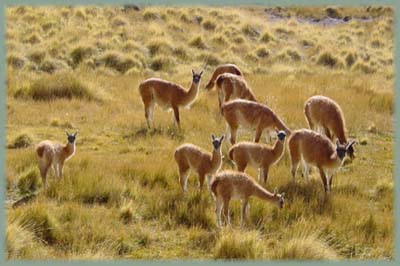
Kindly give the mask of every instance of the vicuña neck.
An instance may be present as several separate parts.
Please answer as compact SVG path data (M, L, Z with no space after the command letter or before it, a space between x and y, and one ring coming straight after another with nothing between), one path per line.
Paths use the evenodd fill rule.
M275 160L276 159L280 157L283 153L284 148L285 144L285 141L283 141L277 140L274 145L273 148L273 152Z
M254 195L261 199L268 201L273 201L277 200L277 198L274 194L269 192L259 185L257 184L255 184L254 191Z
M213 149L211 161L211 167L215 172L220 168L222 161L222 154L221 150L217 150Z
M75 142L73 143L68 142L64 147L64 151L66 152L66 157L68 157L72 155L75 151Z
M195 83L193 81L190 88L187 92L184 101L183 100L184 105L190 105L196 98L198 94L199 83Z

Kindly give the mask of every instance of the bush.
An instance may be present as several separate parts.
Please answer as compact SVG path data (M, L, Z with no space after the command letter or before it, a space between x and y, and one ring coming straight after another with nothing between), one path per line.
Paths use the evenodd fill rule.
M34 51L28 55L28 58L32 61L37 64L40 64L44 59L46 55L46 51L38 50L36 51Z
M357 57L356 53L351 52L347 53L347 54L345 58L345 60L347 67L351 68L349 67L353 66L357 59Z
M198 36L193 38L189 41L189 45L196 48L201 49L205 49L206 47L206 45L203 40L201 36Z
M34 33L28 37L24 40L24 42L32 44L36 44L41 42L42 40L40 36L41 35L36 34L38 33Z
M264 33L260 39L261 42L267 43L271 41L272 39L273 41L273 39L272 35L268 32L264 32Z
M38 69L44 72L51 74L55 72L57 68L56 64L52 61L48 60L46 60L40 64Z
M342 17L342 16L336 8L332 7L329 7L325 9L325 11L328 17L338 19Z
M144 20L146 21L155 20L160 18L160 15L154 12L150 11L145 11L143 15Z
M270 53L268 53L270 52L265 49L267 48L261 47L257 49L255 53L256 53L257 57L262 58L268 57Z
M256 231L247 232L237 231L229 231L225 230L227 231L222 231L214 249L214 259L254 259L259 258L262 253L262 247L260 244L261 239Z
M161 53L169 53L172 49L170 44L164 41L158 40L153 40L155 41L151 41L147 46L148 49L151 56L154 56Z
M32 137L29 135L25 133L23 133L16 137L12 142L12 143L7 146L9 148L15 148L13 149L20 148L25 148L31 146L33 143Z
M17 91L14 95L14 97L27 97L37 101L43 100L46 101L53 100L59 98L65 98L70 99L75 98L91 100L95 99L95 98L91 91L72 74L63 73L55 75L44 77L35 81L26 89L23 88Z
M39 171L37 166L35 166L28 169L19 176L17 186L20 191L21 194L31 193L35 191L39 188L41 182L40 179Z
M250 37L255 38L260 36L260 32L257 29L257 28L249 24L244 24L246 25L242 26L241 30L246 36Z

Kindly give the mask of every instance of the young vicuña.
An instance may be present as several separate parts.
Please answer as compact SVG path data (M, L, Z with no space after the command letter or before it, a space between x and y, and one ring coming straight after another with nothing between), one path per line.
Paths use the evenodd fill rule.
M280 159L284 153L284 147L286 134L283 130L276 133L278 138L277 140L272 148L264 144L260 144L251 142L241 142L232 146L229 152L229 158L234 161L237 167L238 171L243 172L247 166L249 164L259 169L259 175L258 179L259 181L263 180L266 184L268 176L268 173L270 166L277 163Z
M219 75L225 73L231 73L237 75L242 76L242 72L240 70L236 65L232 64L223 64L218 66L217 67L212 76L207 84L205 88L206 90L210 90L214 87L215 83L216 80Z
M222 113L227 123L227 127L228 135L230 132L230 140L232 145L236 143L236 137L239 126L250 128L255 128L256 132L254 142L259 142L261 136L264 129L268 131L275 131L275 129L281 130L285 131L287 135L290 135L290 130L278 116L269 108L263 104L251 101L241 99L237 99L232 101L227 102L222 105Z
M254 94L243 77L244 76L239 76L234 74L228 73L223 73L217 77L216 84L218 95L219 104L219 108L221 108L222 103L229 101L231 99L238 99L236 98L246 99L252 101L257 101Z
M305 116L308 122L310 129L314 130L318 130L326 135L333 142L335 137L338 139L340 143L344 145L348 142L346 137L345 130L345 121L342 110L338 104L333 100L327 97L319 95L316 95L309 98L305 103L304 110ZM350 158L354 158L354 150L352 146L350 146L347 152Z
M171 82L156 78L151 78L144 81L139 85L139 91L144 105L147 124L149 128L153 118L153 111L156 103L159 105L168 109L172 108L174 115L175 121L180 129L179 107L185 106L188 107L194 102L198 94L199 89L199 85L203 71L197 74L192 69L192 77L193 75L192 83L189 90L185 90L182 86Z
M325 192L331 190L333 178L333 174L338 170L342 163L346 153L354 143L353 141L345 145L340 144L337 140L335 148L334 144L327 137L309 129L301 129L293 132L289 138L288 145L291 161L291 173L294 181L300 160L302 160L303 166L303 174L308 182L309 178L308 164L316 166L319 170Z
M275 203L280 208L282 208L284 203L284 193L278 194L277 188L275 188L274 193L271 193L258 184L253 178L243 172L229 171L224 171L215 175L211 183L211 188L216 204L216 208L215 210L217 218L217 225L221 227L221 212L223 206L225 219L228 225L230 225L229 208L230 199L241 199L242 203L241 212L241 227L244 223L244 221L247 211L249 198L253 195L261 199Z
M44 187L48 186L47 185L46 179L49 168L53 166L56 177L61 178L63 174L63 169L64 163L74 155L75 151L75 146L76 136L78 132L71 134L66 131L68 143L65 145L47 140L42 141L37 145L35 150L38 158L39 169Z
M212 174L216 173L220 169L222 162L222 157L221 146L224 136L222 136L219 138L215 138L213 134L211 136L213 148L212 154L192 144L184 144L178 147L175 152L174 156L178 166L179 174L179 181L184 193L187 189L187 180L190 168L191 168L198 174L199 180L199 188L201 191L204 181L204 180L207 175L208 186L210 183L210 179Z

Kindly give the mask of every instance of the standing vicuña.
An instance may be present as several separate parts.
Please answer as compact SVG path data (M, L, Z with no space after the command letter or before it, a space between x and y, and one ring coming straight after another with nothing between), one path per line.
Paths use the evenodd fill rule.
M221 166L222 162L222 157L221 146L224 136L222 136L219 138L215 138L214 135L211 135L213 148L212 154L192 144L184 144L180 146L176 149L174 157L178 165L179 171L179 181L184 193L187 189L187 180L190 168L197 172L199 179L199 188L201 191L204 181L205 177L207 176L208 185L210 182L211 175L217 172Z
M278 138L277 140L272 148L264 144L260 144L251 142L241 142L233 146L229 151L229 158L234 161L237 167L238 171L243 172L247 166L249 164L259 169L259 174L258 179L259 181L263 180L266 184L268 176L268 173L270 166L278 162L282 156L284 152L284 146L286 134L283 130L276 133Z
M342 110L338 104L333 100L329 98L324 96L317 95L311 97L305 102L304 111L307 120L310 128L311 129L315 130L320 126L320 132L324 132L327 137L333 142L335 136L341 144L346 144L347 140L345 132L345 121ZM352 146L346 151L350 158L354 158L354 150Z
M70 134L66 131L68 142L65 146L59 143L48 140L41 141L36 148L36 153L38 158L40 174L41 174L42 182L45 188L47 186L46 179L49 168L53 166L56 177L61 178L63 174L63 169L64 163L74 155L75 151L75 144L77 132Z
M265 105L259 103L241 99L235 99L237 100L230 101L222 105L222 113L227 123L228 128L228 133L230 133L230 138L231 144L236 144L236 139L237 131L240 125L244 127L251 128L255 128L256 132L254 142L258 142L261 136L264 129L267 129L267 131L275 131L275 129L281 130L285 131L287 135L290 135L290 130L276 114L269 108Z
M245 215L247 213L249 197L253 195L261 199L272 202L278 205L279 208L282 208L284 203L284 193L280 194L277 193L277 189L276 187L273 194L266 190L251 177L245 173L232 171L224 171L216 174L211 184L211 190L214 196L216 203L216 208L215 210L217 218L217 225L221 227L221 216L222 206L224 209L224 216L229 226L230 224L229 209L229 203L231 199L242 199L241 216L241 227L243 224Z
M242 72L240 70L236 65L232 64L222 64L224 65L219 65L215 70L210 80L206 86L205 88L206 90L210 90L214 87L215 81L220 74L226 73L230 73L242 76Z
M301 129L293 132L288 140L288 144L291 161L291 173L294 181L300 160L302 160L303 166L303 174L308 182L309 179L308 164L315 166L319 169L325 192L331 190L332 185L333 175L342 164L344 158L347 151L351 148L355 141L353 141L345 145L340 144L338 140L336 143L336 148L333 144L327 137L311 130L307 129Z
M192 77L193 75L192 83L189 90L186 90L181 86L171 82L156 78L151 78L144 81L139 85L139 89L142 100L144 105L147 124L149 128L153 118L153 113L154 107L156 103L161 106L167 109L172 108L174 115L175 121L180 129L179 107L184 106L190 106L194 101L198 95L199 85L203 71L198 74L192 70Z
M218 96L219 104L219 108L221 108L222 103L229 101L230 99L234 99L238 98L245 99L256 102L256 98L251 89L243 78L244 77L229 73L225 73L218 76L216 81Z

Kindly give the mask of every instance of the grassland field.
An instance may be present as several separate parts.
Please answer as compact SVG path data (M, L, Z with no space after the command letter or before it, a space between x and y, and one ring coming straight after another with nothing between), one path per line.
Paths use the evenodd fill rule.
M394 13L389 7L241 7L142 7L138 10L126 7L40 7L16 6L6 9L7 85L6 210L7 214L6 255L7 259L179 259L393 259L393 98L394 78L393 57ZM217 92L201 90L191 109L181 109L182 132L173 125L172 113L155 107L155 128L147 131L143 108L138 91L138 83L149 77L158 77L174 81L188 88L191 81L191 69L206 69L199 87L204 88L215 67L222 63L234 63L242 70L247 81L257 97L275 111L291 129L308 127L303 112L304 101L310 96L320 94L333 98L340 104L344 113L349 137L357 140L356 157L353 161L348 160L335 176L332 194L324 194L319 175L314 170L309 184L300 176L292 184L287 151L279 163L271 168L266 189L271 190L275 187L286 194L285 207L281 209L255 198L251 200L249 218L245 228L239 229L240 202L231 202L232 228L217 229L213 201L208 191L197 192L197 175L189 176L188 193L183 195L178 182L177 166L173 158L174 148L187 141L211 151L210 134L225 134L225 123L218 111ZM65 130L73 131L79 129L75 155L65 165L63 179L57 180L50 173L49 188L43 191L34 150L35 145L44 138L66 143ZM222 147L224 156L222 169L234 169L226 154L230 146L225 142ZM35 198L15 208L11 206L14 201L37 192ZM252 140L254 131L240 130L239 140ZM257 170L249 167L246 172L255 177Z

